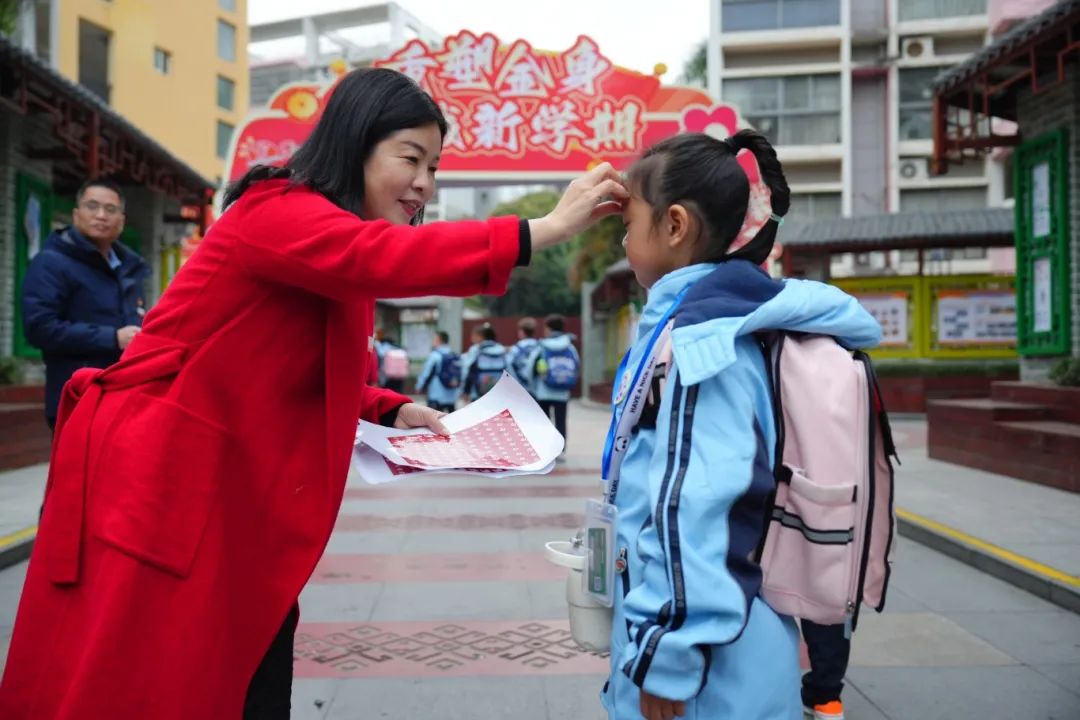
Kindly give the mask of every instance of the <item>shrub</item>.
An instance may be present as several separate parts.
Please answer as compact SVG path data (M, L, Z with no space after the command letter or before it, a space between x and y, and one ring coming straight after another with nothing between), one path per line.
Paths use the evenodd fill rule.
M1049 373L1049 378L1058 385L1073 387L1080 387L1080 358L1073 357L1071 358L1064 358L1053 366Z

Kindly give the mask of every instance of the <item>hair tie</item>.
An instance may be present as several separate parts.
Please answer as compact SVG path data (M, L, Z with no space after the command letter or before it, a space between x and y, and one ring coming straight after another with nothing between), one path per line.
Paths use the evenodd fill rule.
M782 226L784 221L783 217L774 213L770 213L770 219L776 222L778 226Z

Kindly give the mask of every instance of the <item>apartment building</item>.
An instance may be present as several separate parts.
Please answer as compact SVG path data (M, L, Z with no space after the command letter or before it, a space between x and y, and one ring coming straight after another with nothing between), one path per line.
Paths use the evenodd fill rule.
M334 77L329 64L342 59L352 68L368 66L377 59L387 56L415 37L431 42L443 37L396 3L388 2L314 15L304 15L299 11L295 16L271 21L254 23L250 30L249 52L251 59L250 80L252 90L250 100L251 106L262 106L280 86L292 82L327 80Z
M940 212L1002 205L1011 194L1004 157L987 156L952 168L946 177L931 177L927 162L932 153L931 82L941 71L960 62L987 44L990 28L987 0L712 0L709 47L709 92L740 109L746 119L775 143L793 192L791 224L838 216ZM928 255L927 272L980 272L1008 267L1012 251L971 248ZM831 268L833 275L876 274L885 268L902 273L915 269L915 252L836 257Z
M232 130L247 107L247 0L34 0L24 3L15 34L18 44L68 78L95 94L134 125L209 179L220 177Z

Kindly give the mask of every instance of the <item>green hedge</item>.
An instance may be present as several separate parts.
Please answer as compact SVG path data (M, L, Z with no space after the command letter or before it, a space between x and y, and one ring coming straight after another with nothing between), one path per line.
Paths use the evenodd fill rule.
M16 357L0 357L0 385L12 385L21 383L23 378L23 370L21 362Z
M1050 379L1058 385L1072 387L1080 387L1080 358L1064 358L1053 367L1049 374Z
M958 376L999 378L1003 376L1019 376L1019 362L1014 360L988 360L978 361L962 360L882 360L874 363L875 370L880 377L941 377Z

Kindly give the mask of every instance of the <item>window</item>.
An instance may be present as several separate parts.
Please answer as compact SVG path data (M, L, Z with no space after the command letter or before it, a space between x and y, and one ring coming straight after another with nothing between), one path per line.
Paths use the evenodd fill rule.
M840 142L840 79L838 75L803 75L795 76L728 80L723 83L723 98L725 102L738 107L749 123L778 145L800 145L833 144Z
M904 68L899 70L899 128L901 140L919 140L932 138L932 104L933 94L931 86L933 81L945 68L941 67L931 67L929 68Z
M231 142L234 128L232 125L221 121L217 121L216 156L222 159L226 158Z
M171 53L159 47L155 47L154 52L154 66L155 70L164 75L169 74L171 67Z
M987 13L987 0L898 0L898 17L900 21L906 21L978 15Z
M52 21L52 14L49 0L35 0L34 25L36 56L47 63L51 63Z
M900 197L900 212L917 212L940 213L961 210L981 209L987 207L987 187L981 187L924 189L914 190L901 190Z
M790 207L786 217L796 220L814 220L840 217L842 213L841 193L806 193L806 194L792 194Z
M962 251L962 255L963 259L981 260L987 258L987 248L983 247L965 247Z
M218 55L220 59L228 61L236 61L236 28L231 24L222 20L218 20Z
M235 83L230 79L219 75L217 78L217 104L219 108L227 110L234 110L234 97Z
M909 249L905 249L900 251L900 260L905 263L916 262L918 261L918 250Z
M219 8L225 11L231 12L235 12L237 8L236 5L236 0L218 0Z
M838 25L840 21L839 0L724 0L722 18L724 32L780 29Z
M107 30L85 20L79 19L79 83L89 91L108 103L110 99L109 70L110 43L111 37Z

